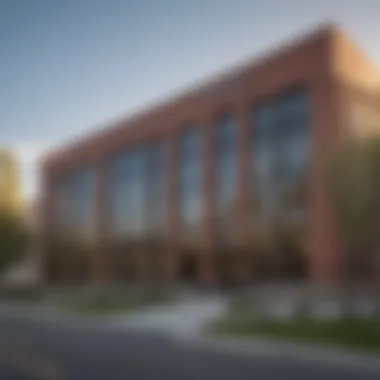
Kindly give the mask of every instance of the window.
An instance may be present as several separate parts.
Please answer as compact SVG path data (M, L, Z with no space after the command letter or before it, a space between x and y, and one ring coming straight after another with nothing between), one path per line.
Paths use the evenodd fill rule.
M147 205L146 209L147 227L150 233L154 234L163 232L165 217L166 193L165 168L165 152L163 143L159 142L155 142L149 145L147 153L148 154L147 161Z
M201 146L202 141L200 131L193 127L185 130L180 137L180 167L179 171L180 189L180 208L182 225L184 234L191 233L195 231L199 226L201 215L201 187L202 183Z
M161 231L164 225L165 209L165 197L164 148L162 143L158 142L153 143L133 148L114 158L110 163L108 189L109 187L109 199L108 197L110 226L111 232L114 237L125 239L141 239L145 235L149 233Z
M58 230L67 235L88 241L94 238L95 216L95 173L93 169L86 168L71 173L63 178L59 181L55 190L55 224Z
M216 127L216 151L217 173L217 203L219 219L224 219L224 222L232 221L231 216L234 208L237 188L237 125L233 117L229 116L223 116Z
M305 208L307 205L294 202L297 197L293 195L298 191L300 187L304 188L303 183L306 179L309 161L308 97L306 91L294 91L261 103L254 110L253 123L252 147L254 170L254 195L256 202L255 214L262 218L272 218L279 215L284 216L289 215L297 208Z
M252 152L254 175L254 206L253 215L256 234L255 240L258 256L257 271L265 276L269 275L279 277L304 277L307 273L307 252L305 252L305 240L307 232L307 176L309 168L309 151L308 93L304 91L292 91L265 101L255 106L253 114L252 133Z
M144 151L140 148L135 148L113 159L110 166L109 189L109 213L111 234L124 238L131 237L136 238L142 233L144 212L144 180L145 158Z

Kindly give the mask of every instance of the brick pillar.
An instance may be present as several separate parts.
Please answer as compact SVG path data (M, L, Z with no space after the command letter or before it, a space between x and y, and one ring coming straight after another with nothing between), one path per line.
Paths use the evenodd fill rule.
M91 261L92 274L91 272L92 280L96 283L103 283L110 279L111 274L110 271L109 252L107 252L108 245L107 222L107 167L105 163L101 162L98 165L96 172L95 189L95 210L94 214L95 230L95 248L93 253L94 255Z
M167 221L165 227L165 245L163 261L164 261L164 278L170 283L176 281L178 274L179 237L180 231L179 202L179 188L178 173L179 151L178 139L176 134L172 134L168 139L166 143L166 163L165 167L166 185L166 219Z
M215 255L216 223L216 191L215 184L216 174L215 151L215 123L211 120L206 120L202 132L202 219L202 248L200 254L200 278L203 285L212 287L216 285L218 281L216 270Z
M245 277L243 280L248 280L251 276L250 272L252 265L252 231L251 227L252 221L252 165L251 142L251 131L250 127L251 123L250 116L251 114L249 105L243 102L237 105L236 118L237 116L237 162L238 168L237 203L237 208L236 212L237 218L236 225L240 227L237 232L237 242L238 250L240 254L238 259L241 275Z
M309 243L311 280L317 285L333 285L338 282L341 276L340 243L339 245L337 226L334 220L326 178L330 155L336 146L340 130L340 93L338 85L333 79L326 75L316 79L312 87L310 103L310 127L311 149L310 192L310 239Z

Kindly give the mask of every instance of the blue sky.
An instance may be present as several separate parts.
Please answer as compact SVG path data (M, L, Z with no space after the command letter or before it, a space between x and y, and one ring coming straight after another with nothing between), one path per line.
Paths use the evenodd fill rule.
M78 135L94 130L116 117L131 113L209 76L242 60L259 54L309 28L330 20L339 22L373 60L380 62L379 24L380 4L377 0L335 0L318 2L309 0L68 0L0 0L0 145L8 144L18 151L22 164L22 173L25 195L32 198L39 187L35 161L44 150Z

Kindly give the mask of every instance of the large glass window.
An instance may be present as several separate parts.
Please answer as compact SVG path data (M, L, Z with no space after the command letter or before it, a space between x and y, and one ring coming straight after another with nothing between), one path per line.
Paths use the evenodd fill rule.
M301 91L292 93L264 102L255 108L253 132L253 160L255 173L254 182L256 205L255 213L261 218L271 218L288 213L305 206L295 200L301 201L299 191L303 188L307 173L309 157L309 141L307 97L306 92Z
M164 145L160 142L155 142L149 145L147 153L147 196L146 211L147 227L150 234L161 234L164 232L165 220L166 196L165 165L165 154Z
M310 149L309 142L308 113L307 98L305 92L296 92L280 98L279 105L280 109L279 114L278 132L279 150L278 164L279 168L280 193L279 206L286 219L297 217L304 216L306 209L306 189L307 173L309 166L309 153Z
M260 219L265 220L270 219L274 213L275 204L273 191L275 186L273 182L274 180L273 170L276 157L276 143L275 138L277 121L276 106L274 102L268 102L259 106L255 111L253 137L253 151L254 177L254 197L256 202L255 213Z
M166 196L165 173L165 154L164 145L158 141L135 147L113 158L109 167L108 196L108 204L109 226L111 238L111 251L114 274L121 279L132 278L139 272L134 254L138 254L144 261L144 270L148 270L153 277L161 264L157 260L157 249L163 246L155 244L161 242L165 224L165 200Z
M128 184L125 196L128 207L126 228L127 226L128 233L134 237L139 237L144 233L145 223L145 213L146 181L146 151L142 148L137 148L130 152L127 168L127 182Z
M190 128L183 132L180 141L180 167L179 171L180 189L180 204L181 220L184 234L191 234L195 233L200 224L201 212L201 186L202 182L201 147L201 136L199 130L195 128Z
M270 250L276 256L271 265L289 272L302 271L301 264L304 253L300 253L303 249L305 240L307 217L307 180L309 165L310 148L309 143L308 100L307 91L293 91L280 96L256 104L254 111L252 145L254 176L254 192L253 196L255 201L254 216L257 235L257 246Z
M112 235L121 238L141 238L148 233L156 233L161 232L164 224L165 210L164 148L162 143L158 142L135 148L113 159L110 166L109 179L109 211L110 227Z
M91 169L83 169L70 174L61 179L56 188L55 214L57 231L73 238L83 239L87 241L93 239L94 235L95 221L95 172Z
M121 237L127 233L127 228L126 228L128 213L127 191L128 183L128 161L129 157L128 154L122 154L112 160L109 167L108 190L108 227L111 235Z
M140 148L136 148L117 157L112 161L110 166L109 191L109 215L110 229L113 236L128 238L136 238L143 232L144 224L144 199L146 192L145 179L146 157L145 151Z
M217 209L219 224L219 229L228 230L227 224L230 222L233 223L233 213L236 199L237 181L237 126L233 117L227 116L221 117L221 119L216 128L216 151L217 173Z

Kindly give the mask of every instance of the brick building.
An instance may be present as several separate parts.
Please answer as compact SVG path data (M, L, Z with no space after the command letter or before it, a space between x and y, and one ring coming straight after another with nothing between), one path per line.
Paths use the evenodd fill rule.
M252 278L306 278L318 284L332 284L340 279L341 271L340 246L324 179L326 159L342 137L377 120L379 77L375 68L337 27L327 26L277 49L273 52L142 113L118 122L96 133L49 154L43 161L43 270L47 281L71 278L100 281L136 279L154 275L163 280L189 280L208 283L248 280ZM58 240L62 244L78 247L70 264L61 260L69 251L66 245L63 251L52 248Z

